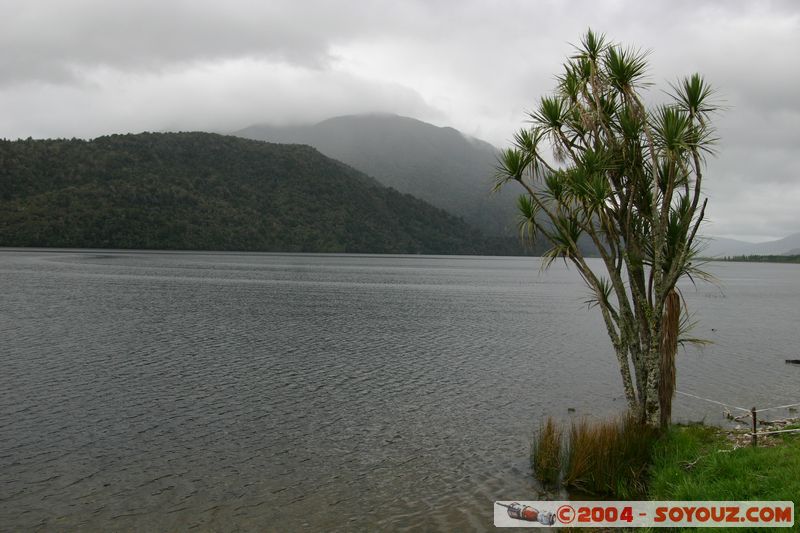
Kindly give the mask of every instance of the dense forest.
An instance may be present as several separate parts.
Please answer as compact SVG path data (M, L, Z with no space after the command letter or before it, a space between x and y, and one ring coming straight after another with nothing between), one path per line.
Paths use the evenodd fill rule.
M464 221L411 196L383 186L367 176L304 145L281 145L207 133L145 133L133 135L112 135L91 140L36 140L0 141L0 246L66 247L389 253L502 254L514 249L516 243L486 239Z

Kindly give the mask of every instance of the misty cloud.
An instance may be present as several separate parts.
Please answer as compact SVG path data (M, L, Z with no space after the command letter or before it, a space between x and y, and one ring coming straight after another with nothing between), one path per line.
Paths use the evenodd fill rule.
M227 132L268 117L276 124L317 121L331 115L396 108L401 113L411 115L435 115L435 111L428 106L417 93L405 87L362 80L348 74L304 68L282 63L272 63L249 60L235 60L220 63L199 65L166 73L126 73L104 68L82 73L83 86L62 87L48 84L18 86L6 90L3 100L6 106L17 109L29 107L25 114L11 114L0 117L0 127L4 130L25 132L22 136L43 137L87 137L120 132L198 130ZM33 99L46 104L30 108L28 101Z
M113 132L205 129L225 132L259 122L286 123L314 122L336 115L375 111L392 112L455 128L504 146L540 96L549 92L571 45L590 26L621 42L650 50L652 90L647 100L662 101L669 82L699 71L717 88L727 110L719 116L719 158L709 160L708 177L710 232L777 237L800 230L796 213L800 198L795 160L798 143L800 64L793 58L800 47L800 6L792 1L643 2L628 0L562 2L414 1L225 1L30 1L14 0L3 3L0 32L0 137L90 137Z

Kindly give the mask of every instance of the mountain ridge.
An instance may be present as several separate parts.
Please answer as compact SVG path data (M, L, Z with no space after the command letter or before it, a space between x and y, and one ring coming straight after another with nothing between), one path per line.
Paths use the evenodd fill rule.
M492 253L490 246L475 230L456 217L411 196L383 186L370 177L307 146L274 144L203 132L114 134L87 141L75 139L0 141L0 246L19 246L220 250L459 254Z
M516 191L505 190L493 195L491 191L498 149L488 142L466 135L454 128L437 126L409 117L385 113L333 116L314 124L287 126L277 126L266 124L255 124L232 133L243 137L274 142L291 142L307 144L316 148L326 155L343 162L373 177L381 183L417 197L458 216L488 235L515 236Z
M735 239L716 237L705 237L705 241L706 247L701 251L701 255L709 257L737 256L746 255L790 255L797 254L800 249L800 232L775 240L759 243L752 243Z

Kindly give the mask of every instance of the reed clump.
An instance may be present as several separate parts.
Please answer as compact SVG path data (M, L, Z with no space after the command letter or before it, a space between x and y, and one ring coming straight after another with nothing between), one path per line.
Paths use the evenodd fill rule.
M554 485L558 482L561 470L563 429L549 416L545 422L541 423L538 431L532 442L531 451L531 462L535 477L543 486Z
M641 423L630 414L601 421L576 420L570 424L565 446L561 446L564 429L550 418L541 426L532 445L531 461L536 478L544 485L557 483L560 475L563 485L574 491L592 495L609 496L625 499L643 496L646 491L646 477L654 446L659 436L658 430Z
M571 489L597 495L609 495L621 498L629 498L643 495L646 490L646 476L652 455L653 447L658 438L658 430L641 423L628 413L627 415L603 421L591 422L584 420L573 422L570 429L564 464L564 484Z

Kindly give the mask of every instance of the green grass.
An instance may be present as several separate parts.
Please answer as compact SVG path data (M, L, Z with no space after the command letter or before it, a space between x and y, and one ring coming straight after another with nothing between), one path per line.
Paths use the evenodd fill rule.
M652 500L785 500L800 504L800 435L781 437L779 445L772 447L746 447L731 451L731 446L720 429L704 426L673 426L655 446L649 482L649 495Z
M628 499L703 501L792 501L800 510L800 434L788 434L772 437L774 446L746 447L735 449L722 429L703 425L673 426L659 436L657 431L643 427L628 415L611 420L591 422L584 420L574 421L566 434L566 446L560 462L563 483L568 489L587 495ZM550 484L557 480L559 467L556 450L562 439L559 426L549 420L542 426L532 446L532 461L537 477L544 476ZM795 530L800 531L800 523L795 523ZM739 533L750 528L736 528Z

